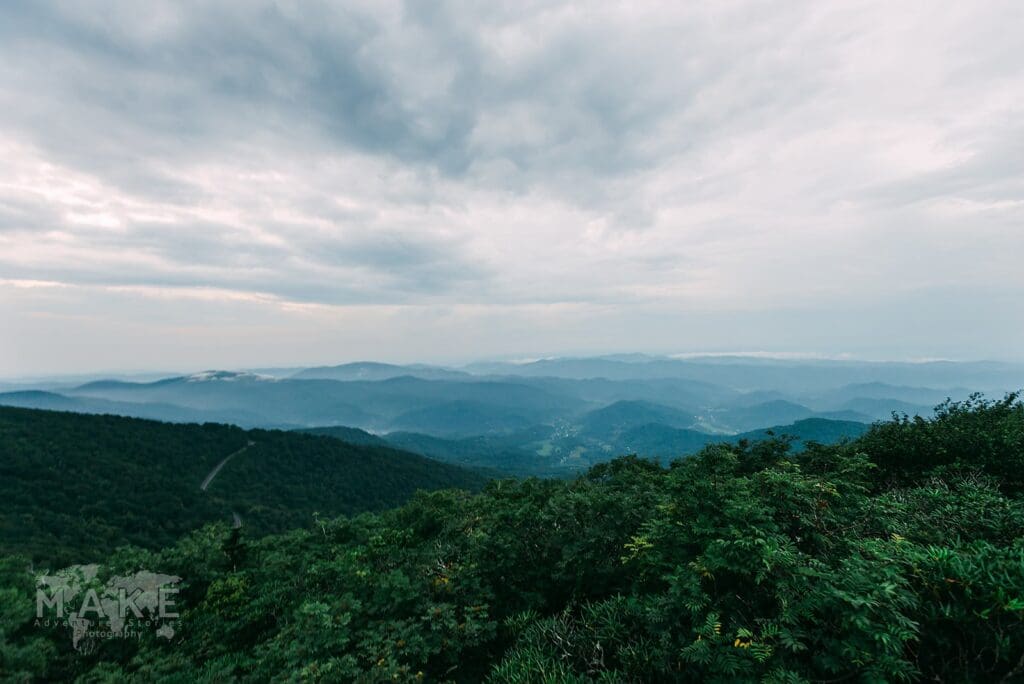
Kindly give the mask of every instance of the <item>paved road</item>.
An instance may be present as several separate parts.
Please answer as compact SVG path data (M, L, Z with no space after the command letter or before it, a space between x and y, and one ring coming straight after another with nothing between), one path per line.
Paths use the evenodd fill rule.
M238 455L244 452L249 448L255 445L255 442L249 441L246 446L228 455L213 468L203 481L200 487L201 491L206 491L209 485L216 476L229 460Z
M205 492L212 481L225 465L234 457L241 454L251 447L256 443L250 440L246 446L230 454L223 459L213 468L200 485L200 489ZM241 528L243 523L240 515L236 512L232 510L233 528Z

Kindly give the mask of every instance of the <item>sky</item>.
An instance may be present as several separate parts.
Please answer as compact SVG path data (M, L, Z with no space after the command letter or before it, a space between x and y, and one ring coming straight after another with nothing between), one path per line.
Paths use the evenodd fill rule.
M0 3L0 375L336 363L363 359L452 363L492 358L633 351L664 353L750 350L879 359L1024 359L1024 73L1020 37L1024 6L1019 0L945 3L907 1L515 2L23 2Z

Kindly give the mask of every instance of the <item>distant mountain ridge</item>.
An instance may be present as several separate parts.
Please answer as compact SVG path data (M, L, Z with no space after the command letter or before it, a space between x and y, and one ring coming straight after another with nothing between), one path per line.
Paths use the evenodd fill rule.
M745 391L770 390L789 392L821 392L843 385L880 382L900 386L931 387L970 387L980 391L997 392L1024 387L1024 364L986 361L974 362L871 362L807 359L799 360L729 356L681 359L662 357L630 361L604 357L542 359L527 363L476 363L464 369L476 373L541 377L561 377L578 379L603 378L613 380L667 378L684 378L710 382Z
M289 376L294 379L324 379L344 381L352 381L363 380L368 381L385 380L398 377L407 376L431 380L451 380L470 379L474 377L470 373L421 364L400 365L372 362L356 362L342 365L313 367L301 370Z
M457 369L426 365L362 362L306 368L253 371L207 370L144 382L102 379L60 389L16 391L0 394L0 405L121 415L185 423L221 422L248 428L354 428L373 435L401 434L405 443L432 454L458 454L458 463L475 463L485 456L511 465L515 472L563 472L605 460L641 444L661 452L719 439L813 419L866 424L899 413L930 415L932 407L948 397L959 399L998 376L1007 391L1024 375L1022 365L989 363L882 363L754 358L739 356L675 358L636 354L584 358L551 358L519 363L476 364Z
M409 415L458 402L488 405L499 423L522 419L536 422L548 417L570 414L585 406L585 402L571 396L561 395L528 384L480 378L472 382L457 380L429 380L403 375L376 381L344 381L313 379L274 379L245 374L206 373L199 375L175 377L149 383L132 383L113 381L92 382L67 391L66 396L120 402L169 404L193 410L243 412L256 418L248 422L249 427L263 424L301 426L340 424L378 431L401 428ZM498 420L500 411L507 414L505 421ZM451 432L448 427L440 426L440 432Z

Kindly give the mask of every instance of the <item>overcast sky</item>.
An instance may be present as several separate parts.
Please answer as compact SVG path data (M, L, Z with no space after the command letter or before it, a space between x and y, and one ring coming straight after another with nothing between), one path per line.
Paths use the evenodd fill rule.
M598 3L282 2L5 2L0 5L0 375L144 368L177 369L376 360L453 362L491 357L618 351L758 350L876 358L1023 358L1024 354L1024 3L878 1Z

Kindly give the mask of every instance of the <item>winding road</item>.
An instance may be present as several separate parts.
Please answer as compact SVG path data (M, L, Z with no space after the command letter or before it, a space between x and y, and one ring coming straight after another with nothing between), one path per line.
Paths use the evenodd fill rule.
M224 466L234 457L244 452L251 447L255 445L255 442L249 440L246 446L230 454L220 461L209 473L203 481L199 488L203 491L206 491L209 485Z
M204 479L200 486L201 491L205 492L212 481L225 465L233 458L243 453L248 449L255 445L255 442L250 440L244 447L228 455L217 464L208 474ZM233 527L237 529L242 527L242 520L238 512L232 511Z

